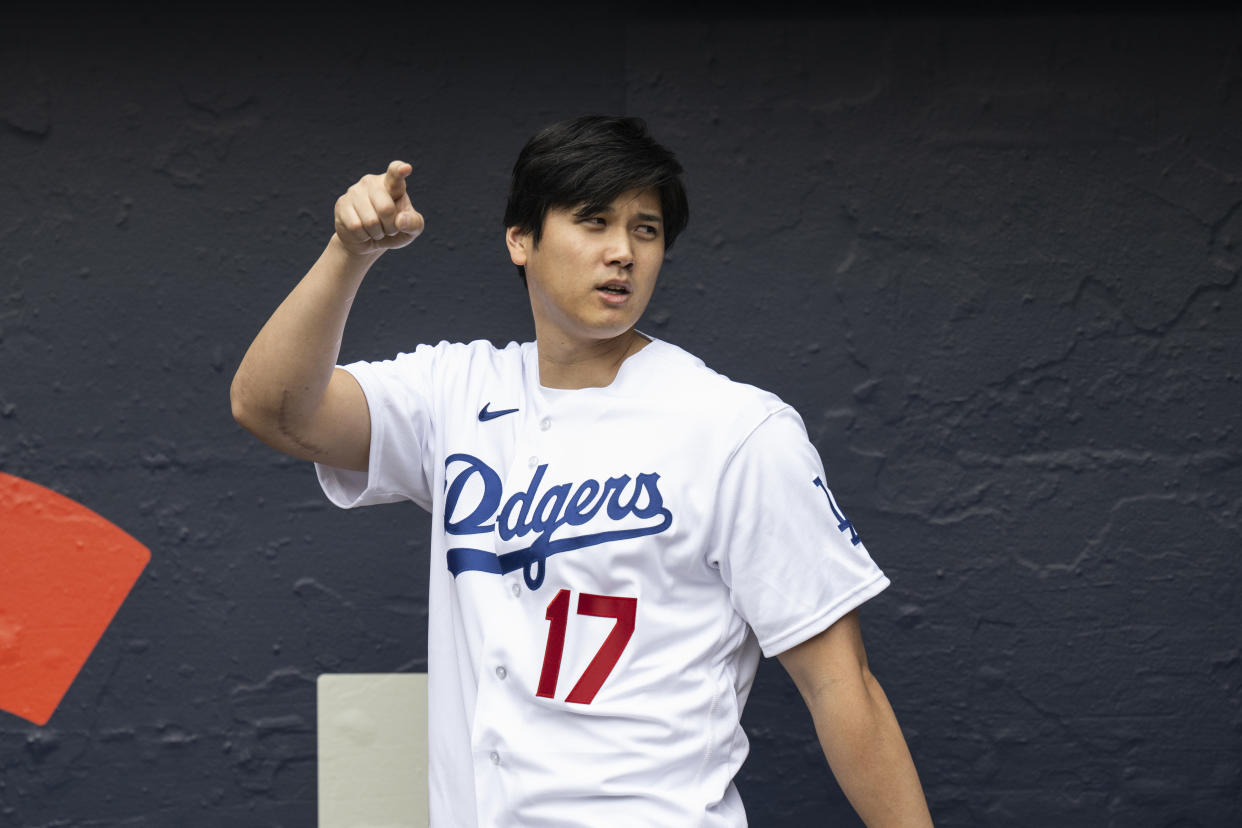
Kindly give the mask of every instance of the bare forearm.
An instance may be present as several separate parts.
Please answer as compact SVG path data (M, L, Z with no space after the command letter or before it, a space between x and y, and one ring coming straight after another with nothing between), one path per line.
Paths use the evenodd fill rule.
M238 421L266 440L270 433L288 428L308 419L322 400L336 364L346 320L361 281L380 253L360 255L347 251L335 234L318 260L268 320L250 346L234 378L231 391L233 409Z
M894 713L879 683L867 670L859 683L854 701L846 704L812 704L812 711L819 740L835 776L852 805L869 828L931 826L931 818L912 758Z

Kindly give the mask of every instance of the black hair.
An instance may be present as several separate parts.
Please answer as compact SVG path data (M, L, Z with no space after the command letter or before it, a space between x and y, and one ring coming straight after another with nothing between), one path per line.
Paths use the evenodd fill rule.
M638 118L589 115L559 122L543 129L527 142L514 165L504 220L505 228L516 227L523 233L530 233L534 244L539 244L547 211L553 207L578 208L585 214L603 211L622 193L632 189L656 189L661 205L665 250L669 249L688 222L689 212L687 197L680 176L682 169L672 152L655 141L648 132L644 121ZM519 277L525 282L525 267L518 266Z

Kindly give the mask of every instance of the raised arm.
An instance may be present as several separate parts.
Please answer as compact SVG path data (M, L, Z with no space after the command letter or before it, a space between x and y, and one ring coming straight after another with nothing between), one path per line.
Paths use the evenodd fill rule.
M818 635L778 656L797 686L812 715L819 741L835 777L857 813L869 828L927 828L933 824L912 758L892 709L880 685L869 670L855 610Z
M334 213L334 233L322 255L264 325L249 348L233 380L230 395L234 419L268 445L296 457L359 471L367 470L370 439L369 409L361 389L349 373L335 368L347 315L361 282L375 261L386 251L406 246L423 231L424 220L413 208L405 186L411 165L394 160L383 174L364 176L337 200Z

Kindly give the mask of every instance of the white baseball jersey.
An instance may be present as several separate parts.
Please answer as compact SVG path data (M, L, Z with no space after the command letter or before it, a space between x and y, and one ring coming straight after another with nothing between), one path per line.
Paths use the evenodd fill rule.
M676 346L655 339L624 362L610 387L562 391L540 386L535 343L496 348L487 342L422 346L391 361L347 365L367 396L372 422L369 473L319 467L320 482L331 501L343 507L411 499L433 514L429 608L430 789L432 826L744 826L746 817L732 780L749 749L739 722L761 652L772 656L813 636L888 585L833 499L798 414L770 393L728 380Z

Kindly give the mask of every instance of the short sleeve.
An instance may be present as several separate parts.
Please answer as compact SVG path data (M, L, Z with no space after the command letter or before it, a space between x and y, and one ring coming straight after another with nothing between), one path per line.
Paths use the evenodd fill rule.
M343 508L407 500L411 500L426 509L431 510L431 449L433 437L434 379L438 354L437 347L421 345L413 352L400 354L390 361L353 363L342 367L359 382L369 406L371 429L368 472L359 472L316 464L316 472L323 491L332 503Z
M787 405L771 414L751 432L725 465L718 492L714 561L730 591L732 605L753 629L765 656L774 656L810 638L888 586L889 581L873 560L828 488L820 458L807 437L801 418Z

